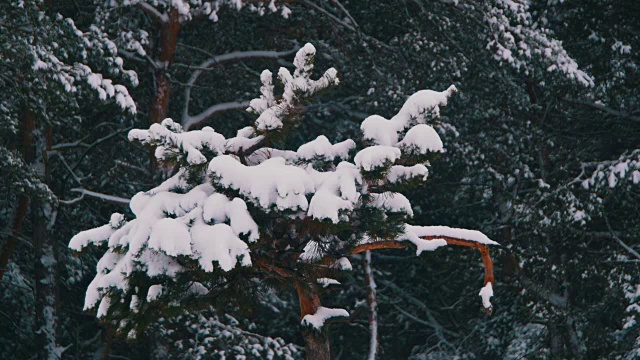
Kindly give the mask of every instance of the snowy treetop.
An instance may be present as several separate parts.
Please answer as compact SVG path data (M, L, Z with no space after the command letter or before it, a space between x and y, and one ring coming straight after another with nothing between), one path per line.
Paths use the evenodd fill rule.
M277 76L283 87L283 96L276 101L271 73L265 70L261 76L261 96L252 101L248 111L258 116L254 124L238 131L237 136L228 139L208 127L184 132L180 125L169 119L146 130L136 129L129 132L129 139L156 146L155 156L159 161L177 165L179 170L161 185L149 191L139 193L132 198L130 206L135 218L127 221L121 214L114 214L109 224L77 234L68 245L77 251L91 244L107 243L108 249L98 265L98 273L87 291L85 308L93 308L100 302L98 316L106 315L111 307L111 296L136 300L135 307L145 298L148 304L161 298L174 278L185 272L222 273L260 263L265 248L294 253L293 261L311 263L328 254L349 254L349 249L365 241L392 239L413 243L420 254L446 244L444 240L422 240L419 236L432 235L470 236L471 240L486 244L494 243L480 233L442 227L416 227L405 224L413 215L411 201L400 192L408 184L423 184L428 175L428 161L443 151L443 144L438 134L427 122L439 116L440 109L457 89L453 86L442 92L424 90L410 96L398 113L389 120L373 115L362 122L362 138L333 143L323 135L293 150L266 146L274 136L294 127L299 120L295 108L300 101L338 83L336 69L330 69L314 81L313 62L316 50L310 43L298 50L294 62L295 72L281 67ZM329 317L343 314L328 312L305 320L316 327ZM128 281L135 273L142 273L148 280L145 286ZM351 268L347 259L336 262L338 269Z

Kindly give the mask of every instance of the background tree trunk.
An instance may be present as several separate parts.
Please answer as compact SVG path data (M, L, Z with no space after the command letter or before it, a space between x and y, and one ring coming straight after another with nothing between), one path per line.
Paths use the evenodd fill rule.
M170 100L172 84L167 72L170 65L173 61L177 46L178 35L180 28L180 23L178 10L174 8L168 12L168 21L160 23L160 33L158 43L159 53L155 65L154 72L155 92L152 99L149 115L149 125L162 122L166 118ZM157 168L157 161L155 157L155 149L152 148L150 154L150 162L151 172Z
M0 280L2 280L6 271L10 259L16 247L21 231L24 220L27 214L28 198L26 194L21 194L16 208L10 235L7 240L0 254ZM33 112L28 109L25 109L22 125L22 149L25 162L29 164L34 161L34 152L32 148L33 138L33 132L35 129L35 116Z
M369 318L370 338L368 360L375 360L377 357L379 345L378 336L378 326L377 303L377 298L376 285L373 272L371 251L365 251L365 274L367 285L367 299L370 311Z
M31 203L31 210L33 226L32 240L34 249L34 263L36 300L35 307L36 342L39 359L55 360L60 358L61 350L57 343L57 296L56 289L57 281L56 272L57 258L53 241L48 235L55 221L56 210L53 204L35 198ZM42 176L45 183L48 182L47 150L51 148L51 132L49 128L45 134L41 129L34 129L33 134L33 149L35 156L34 167Z

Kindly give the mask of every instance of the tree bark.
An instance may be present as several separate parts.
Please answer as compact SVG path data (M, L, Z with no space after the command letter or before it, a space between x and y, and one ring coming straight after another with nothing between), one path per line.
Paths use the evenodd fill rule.
M36 301L35 305L36 317L36 348L40 359L55 360L60 358L62 349L57 345L57 327L58 323L57 314L57 280L56 273L57 259L54 242L48 235L55 220L56 210L53 204L35 198L31 205L31 210L33 226L32 241L34 249L34 262ZM45 183L48 182L47 150L51 148L51 132L49 128L45 134L39 128L33 131L33 149L35 156L34 167L42 176Z
M180 26L180 22L178 10L174 8L168 12L168 20L165 22L160 22L160 31L158 43L159 53L154 65L154 70L155 92L151 104L149 114L149 125L162 122L166 118L171 96L172 84L167 72L170 65L173 61L177 47L177 43ZM150 158L150 164L152 172L157 168L157 161L155 157L155 149L151 149Z
M305 342L306 356L308 360L330 360L331 358L330 342L328 334L328 326L326 323L320 331L309 327L303 329L303 335ZM307 315L314 314L321 305L319 297L313 286L309 287L297 282L295 285L299 298L301 314L301 319Z
M367 298L370 311L369 316L370 339L368 360L374 360L377 358L379 345L378 336L378 327L377 304L377 296L376 285L373 272L371 251L365 251L365 274L367 285L368 295L367 293Z
M477 249L481 254L484 267L484 285L490 282L494 284L493 262L490 256L489 246L484 244L473 241L445 236L423 236L422 238L426 240L442 239L446 241L448 245L453 245L467 247L471 247ZM377 241L356 246L351 252L351 254L355 254L367 251L381 249L398 249L410 247L410 242L403 242L392 240L388 240L386 241Z
M169 104L172 85L167 73L167 69L173 61L177 46L177 42L180 25L178 10L174 8L169 11L168 16L168 21L160 24L159 55L156 61L156 69L154 69L154 75L156 86L154 97L151 104L149 124L159 123L165 118Z
M22 194L19 198L15 213L10 237L9 237L0 254L0 280L2 280L6 271L10 259L17 245L17 240L21 233L22 225L27 214L28 198L26 194ZM22 148L25 163L29 164L33 162L35 157L32 147L33 139L33 132L35 129L35 116L33 112L26 108L23 120Z

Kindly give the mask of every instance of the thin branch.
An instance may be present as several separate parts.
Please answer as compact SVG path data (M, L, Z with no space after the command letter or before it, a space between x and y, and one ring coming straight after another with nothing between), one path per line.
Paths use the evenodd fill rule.
M235 52L214 56L206 60L196 67L190 67L186 65L179 64L175 64L172 66L185 67L195 69L185 85L184 100L185 104L183 110L182 118L183 128L188 129L186 125L190 120L189 111L189 105L191 97L191 91L203 71L211 71L215 65L231 62L237 62L252 59L277 59L294 54L299 48L299 47L296 43L293 49L281 52L273 51L255 51ZM199 119L195 121L207 121L200 119L211 108L211 107L199 115L194 117Z
M357 29L359 26L357 22L356 21L341 3L339 0L332 0L332 2L336 4L340 9L341 11L345 13L345 14Z
M235 101L237 102L232 102L217 104L210 107L205 110L199 114L194 116L187 116L186 121L183 117L182 125L185 130L189 130L191 127L202 124L204 122L210 119L214 116L224 112L235 110L245 110L249 106L250 102L248 101Z
M118 50L118 54L125 58L141 63L145 63L149 60L141 57L137 56L132 52L127 51L119 48Z
M580 105L586 106L597 110L602 111L610 115L618 118L629 119L640 123L640 117L634 115L630 112L621 111L612 109L602 104L594 103L586 101L581 100L567 99L562 99L567 102Z
M26 335L18 325L14 322L10 316L5 313L1 311L0 310L0 314L6 317L13 326L24 336Z
M455 337L459 337L460 335L446 329L437 321L432 312L426 304L401 288L391 281L386 280L382 280L381 283L390 288L393 294L397 294L403 297L408 301L420 309L424 311L429 321L423 320L403 312L407 316L422 324L427 326L433 329L441 340L446 340L443 335L446 334Z
M88 190L83 188L75 188L70 191L81 193L81 197L83 196L87 196L98 199L108 202L120 205L127 205L130 203L130 199L125 198L112 195L105 194L93 191ZM76 202L80 200L75 199L71 200Z
M115 160L115 164L120 166L134 170L141 172L146 175L150 175L149 171L146 169L140 166L135 165L121 160Z
M98 139L90 144L87 145L85 150L78 160L74 166L73 165L72 171L75 171L78 167L84 158L89 152L92 148L121 134L130 130L133 127L128 127L123 129L117 130L114 132L99 139Z
M82 182L81 180L70 167L60 152L56 151L48 154L52 154L55 155L60 159L64 166L77 184L81 186L82 186Z
M640 253L639 253L631 247L629 246L621 239L616 234L612 229L609 222L608 217L605 213L604 216L605 223L610 233L612 238L617 241L620 246L621 246L638 259L640 259Z
M476 248L481 253L484 269L484 286L488 283L494 284L495 280L493 270L493 263L489 251L488 245L474 241L444 236L425 236L421 239L430 240L442 239L446 241L448 245L452 245ZM352 250L351 254L356 254L365 251L379 249L392 249L405 248L413 245L407 241L402 242L394 240L389 240L387 241L379 241L358 245Z
M310 1L305 0L301 0L300 2L310 7L315 9L328 17L332 20L337 24L344 27L349 30L356 32L357 32L356 28L340 19L338 17Z
M155 7L148 3L144 1L141 1L136 4L136 7L144 12L148 15L155 21L162 23L165 23L169 21L169 17L165 14L159 12Z

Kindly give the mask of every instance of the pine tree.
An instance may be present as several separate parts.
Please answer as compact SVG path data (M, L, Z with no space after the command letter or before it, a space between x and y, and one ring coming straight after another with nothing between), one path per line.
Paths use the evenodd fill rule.
M479 232L438 226L426 227L406 224L413 214L410 201L400 191L423 184L428 174L427 164L442 152L443 144L435 130L424 122L439 118L440 109L457 90L453 85L443 92L424 90L410 96L397 115L388 120L375 114L361 122L362 138L358 144L351 139L332 145L325 135L304 144L295 151L286 149L288 136L303 118L296 105L338 83L337 71L331 67L317 80L311 80L316 49L308 43L296 53L294 74L282 67L277 74L284 90L281 97L275 97L271 71L265 70L261 76L261 97L251 101L248 111L258 116L254 125L239 130L237 136L227 139L209 127L185 132L180 125L168 118L146 130L131 130L128 138L156 147L155 155L159 161L176 166L176 174L151 191L139 193L132 198L130 206L136 219L126 220L122 214L113 214L107 225L75 235L68 246L78 251L92 244L107 244L107 251L98 264L97 274L87 290L85 309L97 308L97 317L116 321L121 332L133 337L145 327L144 319L156 309L170 309L199 296L205 298L220 289L251 287L251 280L288 286L297 290L308 358L329 359L330 353L326 324L350 316L345 310L323 307L319 299L322 288L337 282L332 278L344 268L350 268L347 256L373 249L414 247L417 254L451 244L478 248L486 262L485 284L480 293L485 308L490 311L493 277L487 246L497 244Z
M0 149L3 167L2 188L7 190L2 202L2 211L11 225L0 254L0 280L8 273L14 278L8 279L7 284L30 284L34 293L32 307L36 309L31 316L23 320L35 331L31 334L19 333L27 338L16 343L36 343L32 349L18 347L17 351L33 351L41 359L58 359L65 350L58 341L59 326L58 309L58 288L59 248L53 235L59 203L53 191L59 183L54 181L50 163L65 158L55 151L53 141L61 138L56 130L74 124L68 119L76 119L79 104L99 100L116 102L121 109L135 112L136 107L125 86L115 83L109 77L124 78L126 82L136 82L135 73L125 70L121 59L117 57L115 46L96 28L80 31L71 18L66 18L55 11L49 3L37 0L9 1L0 3L0 38L3 45L0 49L0 90L3 94L3 103L0 107L0 133L3 140ZM32 247L28 258L31 262L24 261L19 265L9 263L14 259L19 240L30 237Z

